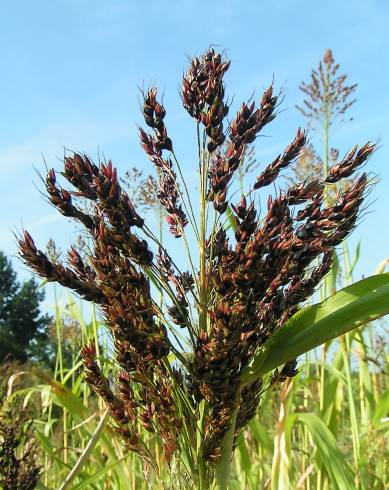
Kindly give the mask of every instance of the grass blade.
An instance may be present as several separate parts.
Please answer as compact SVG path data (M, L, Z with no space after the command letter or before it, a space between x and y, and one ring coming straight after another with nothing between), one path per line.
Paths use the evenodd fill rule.
M364 279L341 290L331 297L321 303L304 308L297 313L265 343L260 353L254 357L251 363L242 374L242 383L251 382L280 365L285 363L318 346L368 322L381 317L389 313L389 272Z

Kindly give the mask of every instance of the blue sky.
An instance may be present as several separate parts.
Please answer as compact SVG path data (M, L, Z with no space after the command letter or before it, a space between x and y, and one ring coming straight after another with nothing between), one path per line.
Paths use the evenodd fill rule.
M17 254L12 231L25 226L43 248L51 236L64 248L76 237L65 219L46 203L35 187L41 185L33 167L44 171L43 157L49 166L59 167L64 147L85 152L95 157L99 152L112 160L122 174L132 165L147 169L150 165L138 146L136 125L141 123L138 87L156 83L163 90L169 131L190 182L194 179L193 127L180 103L178 88L188 55L199 54L212 43L226 49L232 63L227 79L227 92L234 97L235 106L255 92L258 98L274 77L276 88L284 87L285 98L280 115L256 146L258 159L267 164L293 138L297 126L306 123L293 106L301 101L298 83L308 78L311 67L315 67L327 47L332 48L335 57L352 82L358 82L357 103L352 110L354 121L337 130L332 136L331 144L344 151L369 139L381 138L381 146L367 167L381 178L370 197L371 204L352 240L353 245L362 238L361 258L356 276L369 275L379 262L389 255L388 199L389 171L389 2L383 0L325 1L180 1L170 0L148 1L21 0L0 3L0 115L0 210L0 249L11 255ZM15 265L26 275L25 269L15 259Z

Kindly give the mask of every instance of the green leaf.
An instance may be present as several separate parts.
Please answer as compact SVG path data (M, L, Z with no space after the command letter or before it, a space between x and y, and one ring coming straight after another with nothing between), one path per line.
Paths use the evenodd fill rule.
M63 385L53 380L51 382L54 391L57 404L67 409L72 415L77 420L81 421L85 418L87 413L86 408L83 404L81 399L73 392Z
M38 481L36 485L37 490L49 490L48 487L46 487L43 483Z
M242 490L242 486L240 482L238 480L234 479L228 482L228 490Z
M351 277L358 262L360 254L361 241L359 241L356 248L355 253L353 260L353 261L350 267L349 276ZM382 272L384 271L379 271Z
M258 355L255 355L250 364L244 371L241 379L243 384L249 383L261 377L266 373L316 347L368 322L381 317L389 313L389 272L369 277L343 289L321 303L303 308L285 323L283 327L274 333L262 347Z
M226 211L226 212L228 219L228 226L226 223L225 229L227 230L230 228L232 228L233 232L236 232L238 227L230 205L228 205Z
M344 373L332 365L330 364L319 361L312 361L308 363L306 363L306 364L314 366L320 366L331 374L336 378L338 382L345 384L347 383L347 379Z
M239 453L240 457L240 467L241 467L239 471L237 471L238 480L242 482L247 481L250 489L255 488L252 473L253 465L250 459L250 454L248 449L246 443L243 432L241 432L238 437L236 447Z
M300 422L306 426L312 438L316 451L316 457L322 464L330 478L330 481L337 486L332 487L344 490L351 490L355 488L351 471L346 462L344 456L338 447L334 436L322 420L316 415L312 413L299 413L296 418L296 422Z
M128 456L129 455L126 455L110 465L103 468L94 474L88 477L84 478L83 478L82 482L77 485L72 487L73 489L74 490L80 490L84 488L86 488L93 483L94 483L101 479L107 472L111 470L120 463L125 460Z
M50 439L51 438L46 437L41 431L35 430L35 435L39 440L44 450L48 455L52 456L54 452L54 447Z
M331 297L334 293L335 295L336 288L336 284L339 271L339 263L338 254L334 251L332 266L330 272L325 276L325 280L327 295L328 293Z
M389 413L389 389L384 392L384 393L381 397L376 407L374 415L373 422L376 428L379 428L384 425L385 420L388 421L389 419L387 418L385 419Z
M261 424L257 418L253 418L249 424L250 428L255 439L259 446L263 448L270 454L272 455L274 451L274 441L269 436L267 432L265 427Z
M41 431L35 430L34 434L41 444L42 447L46 454L55 461L61 466L65 468L70 468L69 464L67 464L59 458L56 454L56 448L52 443L50 439L46 436Z

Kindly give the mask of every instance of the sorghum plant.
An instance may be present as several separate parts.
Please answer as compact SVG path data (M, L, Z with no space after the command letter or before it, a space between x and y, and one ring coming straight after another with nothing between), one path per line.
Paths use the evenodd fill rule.
M339 74L339 65L335 60L331 50L327 49L324 54L322 61L320 61L317 69L311 70L311 78L310 83L301 82L300 89L305 97L302 106L297 106L297 109L305 116L315 129L322 132L324 145L323 152L323 159L320 159L316 162L321 165L324 178L328 176L330 160L337 160L339 152L335 149L330 149L329 142L329 135L331 127L337 122L344 121L347 111L354 105L357 100L353 97L357 87L357 84L346 85L347 79L347 74ZM316 156L312 154L313 159Z
M302 82L300 86L304 99L303 104L297 108L322 139L318 154L314 151L313 146L299 158L292 170L292 181L302 177L309 179L328 177L330 166L336 164L340 151L332 147L332 139L335 133L334 128L341 123L352 121L349 112L356 102L355 94L357 87L357 83L349 84L347 74L341 73L340 66L336 61L331 50L327 49L317 68L311 71L310 82ZM347 382L346 389L326 371L325 366L328 355L328 345L324 343L321 358L319 393L319 406L322 417L329 421L329 426L334 434L337 434L339 425L345 423L342 405L339 401L342 397L344 389L350 406L348 413L352 447L355 478L354 483L358 489L361 482L366 485L367 468L361 469L360 459L364 452L361 447L361 440L368 424L364 404L365 379L362 374L366 372L366 366L360 361L368 357L363 328L339 338L339 349L332 349L332 365L337 369L346 373ZM348 241L344 240L340 251L334 259L334 266L324 282L321 291L322 299L328 294L335 294L337 287L351 283L353 279L353 271L359 255L359 244L356 248L354 258L351 257ZM331 184L326 191L326 204L330 205L334 202L339 191L346 192L355 184L355 176L351 175ZM360 388L358 397L353 390L352 371L351 366L357 361ZM319 469L318 474L318 490L328 485L325 469ZM332 389L332 393L337 393L337 401L331 396L326 394ZM357 360L352 358L354 351L358 352ZM360 415L357 411L357 404L360 408Z
M143 178L143 171L133 166L130 170L125 173L125 177L120 180L128 192L128 194L135 206L142 211L146 211L153 208L157 208L161 205L157 196L158 190L158 180L150 174Z
M71 289L79 296L99 306L111 334L114 350L112 361L117 368L109 379L103 375L94 345L85 345L81 351L86 381L105 402L117 431L127 448L139 454L151 469L161 472L152 446L144 438L141 426L161 440L167 468L180 463L181 484L206 489L214 482L217 488L226 488L231 454L238 434L258 411L263 390L296 374L296 349L288 356L288 344L284 344L282 362L273 359L266 347L312 293L330 267L334 248L342 242L355 227L368 182L367 174L361 174L347 191L339 194L333 204L326 206L322 199L326 186L349 176L363 165L375 149L370 142L355 148L331 167L326 178L295 184L268 197L265 214L261 216L255 200L260 190L273 184L281 173L299 157L307 141L306 131L298 129L291 143L256 177L249 192L238 202L229 199L233 178L242 162L245 149L276 116L279 97L271 84L257 101L251 99L241 105L235 116L227 120L230 108L225 95L224 76L231 64L224 56L210 49L200 57L192 59L182 81L182 104L193 121L198 145L199 207L189 194L165 119L166 111L154 86L144 94L143 115L149 130L139 129L141 146L157 170L160 178L158 195L171 234L183 242L190 270L180 270L173 256L153 234L120 184L116 170L110 161L95 165L88 156L76 153L65 156L62 176L74 187L70 191L61 186L53 169L47 173L46 186L49 200L64 215L84 224L93 244L89 256L83 258L74 247L69 250L67 265L52 261L37 247L27 230L19 241L21 256L39 275ZM93 212L84 212L77 202L84 199L93 203ZM162 307L152 296L154 286L163 294ZM194 240L189 240L188 227L192 228ZM324 341L318 338L305 349ZM257 368L268 365L268 374ZM190 347L182 347L182 336Z

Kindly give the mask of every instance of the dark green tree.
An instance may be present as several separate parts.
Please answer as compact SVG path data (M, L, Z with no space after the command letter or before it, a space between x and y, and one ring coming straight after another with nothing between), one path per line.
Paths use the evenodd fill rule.
M30 359L48 364L52 355L52 346L48 334L48 327L52 320L49 315L40 313L40 304L44 298L44 291L40 290L34 278L22 283L18 282L16 274L9 259L0 251L0 362L9 359L25 362Z

